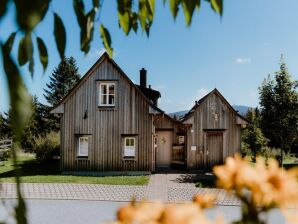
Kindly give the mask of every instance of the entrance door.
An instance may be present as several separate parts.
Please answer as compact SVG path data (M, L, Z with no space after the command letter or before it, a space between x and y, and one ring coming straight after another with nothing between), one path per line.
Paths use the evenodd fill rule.
M158 131L156 132L157 136L157 145L156 162L156 166L159 167L168 167L172 164L171 163L173 140L173 132L171 131Z
M211 170L212 169L214 165L218 165L223 164L223 133L207 133L207 137L206 150L207 148L206 155L206 168L207 170Z

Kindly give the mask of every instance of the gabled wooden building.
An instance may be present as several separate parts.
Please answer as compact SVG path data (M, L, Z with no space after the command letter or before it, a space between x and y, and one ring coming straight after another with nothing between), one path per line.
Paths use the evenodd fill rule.
M191 110L185 115L182 121L183 125L189 125L186 134L187 138L186 142L187 154L187 169L201 169L210 170L215 165L223 163L226 157L233 155L240 152L241 144L241 128L246 125L248 121L238 113L228 102L217 89L215 89L199 100L195 102L195 104Z
M205 169L216 163L222 163L223 158L240 150L240 134L241 128L246 122L230 105L216 89L197 103L182 121L172 118L159 109L157 104L161 94L147 85L147 74L145 69L140 70L140 85L134 84L115 62L105 53L101 57L51 112L52 113L60 114L61 124L61 170L66 173L79 172L104 172L108 171L121 172L154 172L158 168L169 167L175 165L188 169Z

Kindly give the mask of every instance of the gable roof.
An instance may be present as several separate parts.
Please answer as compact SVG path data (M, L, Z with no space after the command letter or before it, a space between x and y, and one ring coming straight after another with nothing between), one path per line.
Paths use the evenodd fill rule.
M210 96L215 93L216 94L220 97L227 106L242 119L247 122L249 123L249 121L244 117L237 112L224 97L219 91L216 87L214 90L213 90L203 97L198 101L196 103L190 110L188 113L186 113L182 119L182 121L184 121L188 119L195 111L198 107L200 107L205 100Z
M160 113L164 114L164 111L163 111L152 103L144 94L130 79L118 65L114 60L110 58L107 52L104 52L102 55L93 65L85 74L85 75L81 77L81 78L74 86L62 99L58 104L54 106L50 112L50 113L54 113L55 109L57 108L67 101L76 91L83 83L86 80L92 75L94 70L99 66L106 60L111 63L128 82L133 86L134 86L137 92L140 93L153 109L157 110Z

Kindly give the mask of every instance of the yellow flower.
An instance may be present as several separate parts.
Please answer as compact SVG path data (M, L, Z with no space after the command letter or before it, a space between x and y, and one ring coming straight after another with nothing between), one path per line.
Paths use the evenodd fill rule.
M120 222L123 223L127 224L132 223L153 223L154 220L155 222L160 219L164 208L164 205L160 202L154 202L148 203L142 202L140 203L131 203L127 205L120 208L117 213L117 217Z
M283 207L291 203L298 203L298 184L297 180L298 174L297 169L292 169L287 171L279 167L276 160L269 160L267 167L264 159L258 157L255 166L253 166L248 162L244 160L237 154L234 158L230 157L226 159L226 164L222 166L218 166L214 168L214 172L218 178L217 182L218 186L223 188L229 191L234 190L236 191L236 195L241 198L249 198L255 206L261 206L267 208L275 206ZM249 190L251 194L244 194L243 189Z
M198 205L202 209L210 208L214 206L215 198L215 196L214 195L206 194L207 195L196 194L193 198L193 202Z

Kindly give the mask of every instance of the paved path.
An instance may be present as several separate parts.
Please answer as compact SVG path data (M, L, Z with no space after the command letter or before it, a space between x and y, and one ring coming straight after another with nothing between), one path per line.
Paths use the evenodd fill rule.
M22 190L24 198L29 199L42 199L65 200L84 200L107 201L131 201L133 197L138 201L146 199L147 200L160 200L164 202L183 202L190 201L194 195L198 193L203 194L214 194L217 198L216 205L239 205L239 202L236 198L229 195L223 190L219 189L196 188L194 181L195 174L155 174L150 177L149 184L144 186L114 185L81 184L68 184L26 183L22 184ZM16 198L15 184L11 183L3 183L0 192L0 198L10 199L11 198Z
M147 195L146 195L149 200L160 200L166 202L180 202L191 201L195 194L211 194L215 195L217 199L216 204L219 205L240 205L240 201L236 198L226 193L226 191L219 189L197 188L195 185L196 174L155 174L151 176L148 186Z

